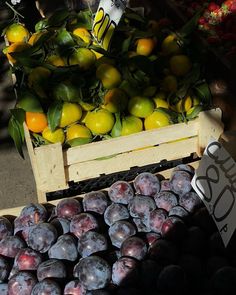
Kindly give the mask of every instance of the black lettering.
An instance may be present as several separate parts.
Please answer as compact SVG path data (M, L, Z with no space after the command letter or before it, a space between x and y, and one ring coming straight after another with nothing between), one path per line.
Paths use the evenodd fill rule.
M208 156L216 161L217 159L218 161L218 156L214 155L210 150L210 148L214 146L218 147L218 149L221 149L221 144L217 142L213 142L209 144L206 151Z
M225 232L225 234L228 230L228 224L226 224L220 229L220 233Z

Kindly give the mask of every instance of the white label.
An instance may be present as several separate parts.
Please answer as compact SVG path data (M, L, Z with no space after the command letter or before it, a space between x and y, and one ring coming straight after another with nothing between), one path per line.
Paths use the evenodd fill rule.
M110 45L111 39L115 29L117 26L123 14L126 7L127 1L125 0L101 0L96 14L94 20L93 27L92 31L93 35L97 42L103 49L108 50Z
M236 163L226 150L222 146L219 142L213 140L206 148L198 168L192 181L192 185L194 189L201 198L215 222L220 233L225 246L226 247L230 240L235 230L236 226Z

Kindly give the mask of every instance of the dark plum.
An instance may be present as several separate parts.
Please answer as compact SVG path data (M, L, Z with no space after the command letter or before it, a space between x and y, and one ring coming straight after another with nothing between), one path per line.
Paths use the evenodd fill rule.
M106 195L101 191L93 191L86 194L85 195L83 199L83 208L86 213L86 211L95 212L102 215L106 209L108 205L108 200Z
M176 263L178 256L178 251L176 246L173 242L163 239L157 239L149 248L149 257L154 260L158 262L161 265L166 265Z
M172 208L169 212L168 214L169 218L171 216L176 216L183 219L187 218L189 216L189 212L186 210L181 206L178 205L173 207Z
M184 171L189 173L193 175L194 175L195 171L195 170L192 166L185 164L180 164L176 166L173 170L174 172L177 171Z
M78 255L77 247L75 238L67 234L60 236L55 244L48 250L48 254L49 258L64 259L62 260L74 261L77 259Z
M14 234L22 230L26 227L32 226L45 221L47 220L47 212L44 206L40 204L36 204L30 203L30 204L24 207L21 212L19 217L17 217L14 221Z
M179 199L179 205L180 205L188 211L188 212L193 213L203 204L202 201L198 195L194 192L189 192L185 194L180 196Z
M60 295L62 294L61 289L58 283L54 281L49 279L45 279L37 283L34 287L32 291L31 295Z
M103 289L99 289L101 290L92 290L87 292L86 295L109 295L112 294L107 291Z
M107 240L104 235L101 234L93 231L89 231L82 235L82 236L78 241L78 251L79 253L83 258L89 256L94 253L107 250L108 247Z
M41 281L47 278L62 279L66 278L66 268L64 264L61 260L54 259L50 259L45 261L40 264L37 270L37 277L39 281Z
M20 250L15 258L14 265L17 269L21 271L26 270L37 270L37 269L39 265L43 260L43 258L41 254L40 253L29 248L25 248Z
M211 294L217 295L226 294L235 294L236 286L236 268L228 266L225 266L217 271L212 277L210 283Z
M0 256L0 283L1 283L7 280L8 277L10 272L10 265L8 261L4 258Z
M158 290L165 293L166 294L181 294L185 292L186 290L186 275L183 269L178 265L168 265L163 268L158 277L157 282L157 286Z
M138 265L139 265L137 260L131 257L121 257L113 264L112 269L112 280L113 284L120 286L132 285L136 283L137 283L138 275Z
M175 194L171 192L167 191L164 191L157 193L154 197L157 207L166 210L168 213L174 206L178 205L178 200Z
M33 289L37 282L37 280L35 276L32 273L24 271L20 271L9 280L8 285L8 295L31 295L31 293Z
M215 272L224 267L229 266L229 262L226 257L222 256L212 256L208 258L206 262L206 268L207 274L209 277L213 275Z
M171 191L170 181L167 179L165 179L160 182L161 187L160 188L160 192L165 191Z
M70 232L74 234L77 238L79 238L87 231L96 229L99 227L97 219L91 214L89 213L81 213L79 214L74 216L71 221L70 226Z
M117 247L120 248L123 241L129 237L134 235L136 234L136 230L134 226L130 222L126 221L117 221L110 227L108 232L111 240L112 244Z
M70 221L68 219L62 218L54 218L50 223L55 227L57 231L59 236L65 234L69 233L70 231Z
M85 295L87 294L86 290L82 284L81 284L79 280L73 280L69 282L65 285L64 292L63 294L66 295Z
M134 196L134 192L132 187L128 182L124 181L118 181L114 183L113 183L108 190L108 194L110 199L115 203L125 204L126 205L132 200Z
M110 281L111 277L111 268L107 262L103 259L97 256L91 256L89 257L83 258L75 265L74 270L74 277L79 279L79 280L87 290L94 290L103 288L107 286Z
M191 184L192 176L188 172L179 170L181 171L175 171L171 174L170 181L171 190L175 193L179 195L183 195L191 191L192 188Z
M124 220L129 218L129 213L127 209L124 205L116 203L113 203L107 207L104 214L104 221L105 221L107 225L111 226L114 222L121 220Z
M64 218L70 220L76 215L82 212L82 207L79 201L73 198L66 198L68 199L64 199L59 202L56 207L56 213L57 217L62 218Z
M156 288L156 282L159 274L162 269L162 267L155 261L150 259L146 259L141 262L140 273L140 280L141 286L143 289L150 290L155 290Z
M28 246L32 248L32 249L41 252L39 253L44 253L48 251L50 247L54 244L57 238L57 233L56 229L52 224L48 223L42 223L38 224L29 231L28 242Z
M187 228L184 222L179 218L175 216L170 216L164 221L161 228L161 232L162 236L170 240L177 241L181 242L185 235L186 235L187 229Z
M203 206L194 213L192 219L192 223L197 226L198 226L204 230L204 231L210 235L210 234L214 233L217 229L217 228L212 217L209 213L207 208L204 206Z
M146 238L147 243L149 246L150 247L159 239L161 238L161 234L152 232L149 233L148 232L145 236L145 240Z
M2 255L8 257L13 258L16 256L20 249L22 249L26 247L25 243L20 237L16 236L7 236L1 240L0 241L0 255Z
M127 238L122 244L121 247L121 255L123 256L127 256L132 257L138 260L143 260L147 253L147 246L143 239L142 239L138 237L135 236Z
M219 232L220 231L215 231L210 237L208 241L209 249L212 255L223 256L227 255L226 254L226 249L224 245L223 241Z
M155 209L156 209L156 205L154 199L150 197L146 196L142 196L138 195L140 196L135 196L130 202L128 206L129 211L131 216L133 217L140 218L145 224L145 219L148 219L149 217L149 213Z
M167 216L167 212L163 209L156 209L150 212L149 222L149 226L152 232L161 233L161 229L164 221L166 220Z
M137 194L148 196L153 196L160 191L160 182L158 178L153 174L148 172L144 172L140 174L134 179L134 187Z
M122 287L124 288L119 288L116 294L117 295L142 295L143 293L142 291L134 287Z
M150 227L144 224L142 220L139 218L133 218L133 221L135 224L138 232L144 232L146 233L151 231Z
M8 284L6 283L0 283L0 294L3 295L8 295Z
M207 244L206 235L204 231L200 228L195 226L192 226L188 228L186 236L183 240L182 250L184 254L185 253L186 253L194 255L201 256L205 254L207 250Z
M8 219L4 217L0 217L0 240L6 237L7 236L11 236L13 233L13 229L12 225Z

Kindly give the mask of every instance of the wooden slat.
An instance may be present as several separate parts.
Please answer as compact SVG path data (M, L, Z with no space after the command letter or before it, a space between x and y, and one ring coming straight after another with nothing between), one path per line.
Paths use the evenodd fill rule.
M22 207L9 208L0 210L0 216L7 215L19 216L19 215L21 211L24 207L25 206L20 206ZM170 177L171 173L173 170L173 168L171 168L158 173L159 175L160 173L163 177L168 179ZM196 161L192 163L189 163L192 167L196 169L198 167L199 163L199 161ZM49 204L56 205L60 202L63 198L61 199L48 202ZM79 198L77 197L83 198L85 194L81 194L81 195L74 196L73 198ZM102 190L108 190L108 188L106 188Z
M180 139L184 137L190 137L194 136L198 134L199 126L199 119L191 121L187 124L183 123L163 127L157 130L144 131L134 134L128 136L120 137L109 140L91 143L84 145L76 147L70 148L64 152L64 157L65 165L69 165L77 163L97 159L95 158L106 157L112 155L130 151L135 149L142 148L148 146L152 146L163 143Z
M110 174L115 172L128 170L132 167L138 166L142 166L160 162L162 160L172 160L188 156L192 153L197 150L198 142L198 138L194 137L181 141L173 142L166 144L162 144L156 147L149 148L130 152L121 154L108 159L100 160L94 160L71 165L66 168L68 174L69 180L79 181L91 178L98 177L102 174Z
M54 191L68 188L67 179L66 181L65 175L64 164L62 152L62 146L59 142L55 144L52 144L39 147L34 149L37 165L39 176L38 189L41 191Z

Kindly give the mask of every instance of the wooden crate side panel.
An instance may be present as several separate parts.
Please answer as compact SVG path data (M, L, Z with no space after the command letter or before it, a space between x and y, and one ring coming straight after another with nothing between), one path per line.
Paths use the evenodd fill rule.
M9 208L0 210L0 216L7 215L19 216L19 215L21 211L24 207L25 206L19 206L21 207ZM157 173L159 174L166 178L166 179L169 178L173 170L173 168L159 172L161 173ZM49 203L56 206L60 201L64 199L63 197L62 199L60 199L48 202ZM199 163L199 161L195 161L197 162L189 163L192 167L196 169L198 167ZM85 194L80 194L82 195L73 196L73 198L83 198ZM108 190L108 188L106 188L102 190Z
M221 109L218 108L214 110L205 111L200 113L199 116L200 129L199 130L199 147L198 154L201 155L208 144L212 139L218 140L223 133L224 129L224 127L222 121L221 122L222 113Z
M185 140L173 142L166 144L162 144L158 146L134 151L121 154L110 158L98 160L94 160L75 164L66 167L66 173L70 181L78 181L96 177L98 177L102 174L110 174L115 172L128 170L132 167L138 166L142 166L160 162L162 160L174 160L180 158L186 157L197 150L198 144L198 137L194 137Z
M63 162L62 146L59 142L55 144L52 144L39 147L34 149L35 155L38 171L38 183L37 188L41 191L49 192L68 188L67 180L65 177L64 160Z
M66 165L93 160L97 158L109 156L126 152L131 151L135 149L151 146L180 139L184 137L190 137L198 135L199 125L199 119L191 121L187 123L182 123L163 127L157 130L153 130L145 131L134 134L128 136L120 137L109 140L91 143L84 145L68 149L64 154L64 160Z

